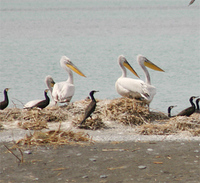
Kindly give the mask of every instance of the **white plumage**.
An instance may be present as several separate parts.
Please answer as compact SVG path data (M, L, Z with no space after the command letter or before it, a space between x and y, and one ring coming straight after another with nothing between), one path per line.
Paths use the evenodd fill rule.
M151 62L146 58L144 56L140 55L137 56L137 61L143 70L145 74L146 79L145 83L143 80L137 79L127 78L126 75L126 68L125 70L126 65L123 64L127 62L127 61L124 56L123 57L122 55L118 57L118 62L122 70L122 75L116 82L115 87L118 93L123 96L130 98L140 99L144 101L143 102L149 105L153 98L156 93L156 89L152 84L151 86L150 76L148 71L145 66L146 66L155 70L162 71L164 71ZM138 75L133 72L137 77Z
M71 70L72 70L78 74L84 77L86 77L70 60L70 59L65 56L62 56L61 61L60 59L60 64L62 68L63 68L67 71L68 75L68 79L66 81L55 83L55 84L52 91L52 97L53 99L56 103L59 102L61 103L70 102L70 101L73 96L75 92L75 87L73 81L73 74Z

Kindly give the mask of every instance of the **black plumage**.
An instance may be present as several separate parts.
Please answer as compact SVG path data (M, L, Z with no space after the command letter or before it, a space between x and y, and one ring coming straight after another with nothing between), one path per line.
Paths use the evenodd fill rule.
M8 106L9 102L8 96L7 91L8 93L9 88L5 88L4 91L4 101L0 102L0 110L3 110Z
M39 102L30 108L32 108L37 107L41 109L42 109L49 105L50 99L47 94L47 93L49 90L50 89L45 89L44 92L45 100L43 100Z
M192 96L192 98L191 96L189 100L191 104L191 107L189 107L185 109L179 113L178 112L177 116L189 116L195 112L195 105L193 101L193 99L198 98L196 96Z
M196 101L196 108L195 112L200 113L199 103L200 99L199 97Z
M173 117L175 116L171 116L171 112L172 108L177 107L175 106L169 106L168 109L168 117Z
M96 105L96 101L94 97L94 93L98 92L99 91L92 90L89 95L90 95L90 96L92 100L88 106L87 107L85 111L84 117L81 123L79 124L82 125L88 117L91 117L91 114L95 111Z

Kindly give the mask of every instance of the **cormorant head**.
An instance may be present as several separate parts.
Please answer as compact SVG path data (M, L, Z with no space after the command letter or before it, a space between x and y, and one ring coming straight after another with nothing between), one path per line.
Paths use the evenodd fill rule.
M93 90L88 94L92 97L94 94L95 93L100 91Z
M190 102L192 100L193 102L193 99L200 97L198 96L194 96L190 97Z
M50 89L45 89L44 91L46 94L49 90Z
M171 109L178 106L176 105L172 106L169 106L168 109Z
M4 92L5 90L7 93L10 88L5 88Z
M92 95L97 92L98 92L100 91L93 90L90 92L90 96L92 93Z

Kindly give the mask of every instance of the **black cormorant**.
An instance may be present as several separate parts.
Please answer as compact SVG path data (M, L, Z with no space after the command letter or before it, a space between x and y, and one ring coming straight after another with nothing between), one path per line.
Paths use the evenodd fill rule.
M8 106L9 102L8 96L7 91L8 93L9 88L5 88L4 91L4 101L0 102L0 110L2 110L6 108Z
M200 99L199 97L196 101L196 108L195 112L200 113L199 103Z
M95 95L93 94L99 91L92 90L89 94L90 95L92 100L88 106L87 107L85 111L84 117L81 123L79 124L82 125L88 117L91 117L91 114L95 111L96 105L96 101L93 95Z
M191 96L189 100L191 104L191 107L189 107L185 109L179 113L178 112L177 116L189 116L195 112L195 104L193 103L193 99L198 98L196 96L192 96L192 98Z
M47 93L49 90L50 89L45 89L44 92L45 100L43 100L30 107L25 107L25 109L27 109L36 107L42 109L48 106L50 101L50 99L47 94Z
M168 117L173 117L175 116L171 116L171 112L172 108L176 107L176 105L174 106L169 106L168 109Z

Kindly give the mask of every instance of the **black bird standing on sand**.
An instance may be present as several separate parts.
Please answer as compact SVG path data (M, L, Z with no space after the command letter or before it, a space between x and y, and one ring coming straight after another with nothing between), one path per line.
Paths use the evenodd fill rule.
M38 107L38 108L42 109L49 105L50 100L47 94L47 93L49 90L50 89L46 89L44 90L45 100L43 100L39 102L31 107L30 108Z
M88 117L91 117L91 114L95 111L96 105L96 101L93 95L95 95L93 94L99 91L92 90L89 94L90 95L92 100L88 106L87 107L85 111L84 117L81 123L79 124L82 125Z
M9 88L5 88L4 91L4 101L0 102L0 110L2 110L6 108L8 106L9 102L8 96L7 91L8 93Z
M172 108L176 107L176 105L174 106L169 106L168 109L168 117L173 117L175 116L171 116L171 112Z
M195 112L195 104L193 103L193 99L198 98L196 96L192 96L192 98L191 96L189 100L191 104L191 107L189 107L185 109L179 113L178 112L177 116L189 116Z
M199 103L200 99L199 97L196 101L196 108L195 112L200 113Z

